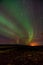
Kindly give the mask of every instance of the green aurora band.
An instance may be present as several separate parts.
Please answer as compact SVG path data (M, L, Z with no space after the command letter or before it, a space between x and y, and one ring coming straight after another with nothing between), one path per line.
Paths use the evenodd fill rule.
M28 33L28 41L26 41L26 45L28 42L31 42L33 38L33 27L32 27L30 19L28 19L27 9L26 11L21 3L22 2L18 0L17 2L17 0L13 2L14 1L7 1L9 0L3 2L3 3L8 11L9 11L11 15L16 17L16 18L19 22L25 29ZM2 20L2 24L8 25L7 26L15 31L15 32L20 34L22 32L20 32L18 28L17 30L17 26L16 26L11 23L9 23L6 19L5 20L3 16L0 16L0 23ZM21 36L22 36L22 35L21 34Z
M14 32L20 34L18 35L22 37L23 35L22 36L21 32L17 27L16 25L15 27L15 25L10 22L12 21L8 21L5 17L4 19L4 16L0 16L0 23L4 25L5 26L9 27L10 29L14 31L13 34ZM6 32L7 33L11 31L6 30L2 30ZM0 29L1 30L4 28Z

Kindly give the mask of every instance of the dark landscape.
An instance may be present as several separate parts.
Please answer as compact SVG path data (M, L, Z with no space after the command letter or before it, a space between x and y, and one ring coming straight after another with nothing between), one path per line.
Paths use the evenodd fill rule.
M11 45L13 46L9 45L11 46L2 46L0 49L1 53L0 51L0 65L43 65L43 46L39 46L35 47L37 46L33 47L24 45ZM3 51L5 52L2 52Z

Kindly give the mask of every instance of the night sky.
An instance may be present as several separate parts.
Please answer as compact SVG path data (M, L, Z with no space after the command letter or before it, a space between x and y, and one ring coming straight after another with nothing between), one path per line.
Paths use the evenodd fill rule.
M37 0L33 1L35 0L6 0L8 1L4 0L1 0L0 3L0 44L5 43L9 40L13 40L13 44L16 38L18 44L22 44L19 41L20 38L23 42L24 41L24 43L22 43L23 44L26 45L30 45L28 44L35 43L41 45L43 45L43 1L41 0L42 1ZM4 43L3 41L4 39Z

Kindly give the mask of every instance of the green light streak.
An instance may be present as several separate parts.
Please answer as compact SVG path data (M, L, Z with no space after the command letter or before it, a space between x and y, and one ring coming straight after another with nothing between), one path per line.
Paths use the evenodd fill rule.
M17 1L19 0L17 0L13 2L12 1L8 1L4 2L4 4L8 10L11 14L11 15L16 17L17 19L18 21L19 19L19 24L20 22L23 27L24 25L24 27L28 33L27 32L29 40L28 39L29 43L33 38L33 27L31 26L31 22L28 18L27 12L23 7L21 3L21 0ZM17 27L12 27L15 25L10 26L8 25L10 28L14 30L14 28L15 28ZM16 29L16 32L19 32L17 30L19 29ZM10 22L10 24L11 24L11 23Z
M6 26L12 30L16 33L18 33L20 37L23 37L23 35L19 29L18 29L16 25L11 23L12 22L7 20L7 18L6 20L4 16L0 16L0 23ZM3 29L3 31L4 31L4 30Z
M29 37L28 41L30 42L32 40L33 36L33 29L30 22L32 22L28 19L26 11L23 7L24 6L20 5L20 1L15 1L17 2L13 1L15 2L12 2L8 3L10 2L5 2L5 4L7 8L11 13L11 14L17 18L17 20L21 21L18 23L21 23L22 27L23 25L24 27L28 32L28 37Z
M0 34L1 34L8 37L13 38L16 36L14 33L6 29L1 27L0 30Z

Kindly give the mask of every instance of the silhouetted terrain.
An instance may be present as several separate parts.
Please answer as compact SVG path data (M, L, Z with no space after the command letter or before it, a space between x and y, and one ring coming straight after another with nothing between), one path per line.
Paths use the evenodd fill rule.
M2 52L2 53L0 52L0 65L43 65L43 47L41 46L40 47L29 47L29 46L24 46L24 45L14 45L14 46L6 46L6 48L4 48L4 45L3 48L0 49L0 51L2 50L6 52ZM6 50L6 51L5 51Z

